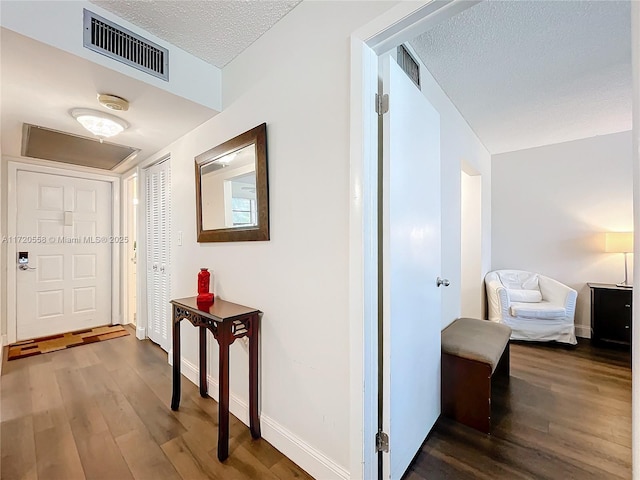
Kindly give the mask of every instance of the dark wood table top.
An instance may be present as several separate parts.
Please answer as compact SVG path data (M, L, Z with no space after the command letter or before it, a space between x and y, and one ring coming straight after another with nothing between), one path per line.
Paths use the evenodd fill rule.
M632 290L633 286L629 285L625 286L613 284L609 284L590 282L586 284L591 288L611 289L614 290Z
M219 322L228 321L240 317L261 312L257 309L229 302L216 297L213 303L208 307L198 303L196 296L172 300L171 303L178 306L181 306L187 309L199 312L202 316L213 319Z

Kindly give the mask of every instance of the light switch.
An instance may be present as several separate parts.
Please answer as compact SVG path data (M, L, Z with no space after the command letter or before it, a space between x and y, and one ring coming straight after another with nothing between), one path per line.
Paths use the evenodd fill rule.
M177 234L177 242L178 246L182 246L183 242L183 240L182 231L178 231Z
M70 211L65 211L64 214L64 226L73 226L73 213Z

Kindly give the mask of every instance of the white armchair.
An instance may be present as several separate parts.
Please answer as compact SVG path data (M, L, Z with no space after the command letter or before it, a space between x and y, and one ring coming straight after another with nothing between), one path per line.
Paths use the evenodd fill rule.
M487 274L485 280L488 302L489 320L505 324L512 328L511 338L517 340L542 341L554 341L576 345L574 322L577 294L575 290L551 278L531 272L519 270L497 270Z

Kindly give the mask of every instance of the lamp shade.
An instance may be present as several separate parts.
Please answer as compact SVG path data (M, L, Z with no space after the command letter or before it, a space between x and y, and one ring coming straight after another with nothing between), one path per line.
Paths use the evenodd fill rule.
M633 252L633 232L609 232L605 234L605 252L614 253L629 253Z

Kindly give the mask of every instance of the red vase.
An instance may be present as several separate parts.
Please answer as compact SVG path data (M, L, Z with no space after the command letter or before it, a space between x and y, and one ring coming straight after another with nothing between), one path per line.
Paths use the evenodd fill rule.
M198 294L204 294L209 293L210 283L210 274L207 268L201 268L198 274Z

